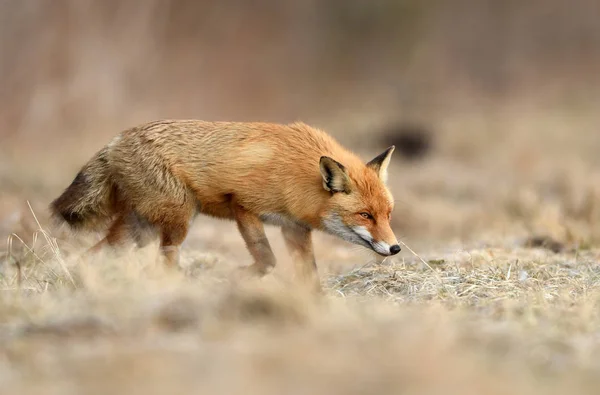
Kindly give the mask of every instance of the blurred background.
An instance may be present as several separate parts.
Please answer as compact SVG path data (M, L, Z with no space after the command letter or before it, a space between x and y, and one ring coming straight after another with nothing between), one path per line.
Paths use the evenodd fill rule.
M79 167L117 132L143 122L162 118L286 122L299 120L323 128L367 159L389 145L397 144L390 184L398 200L393 227L408 240L434 242L507 240L540 235L580 246L592 244L600 239L599 169L600 165L600 2L592 0L561 1L557 0L502 1L484 0L358 0L328 1L306 0L215 1L187 0L29 0L0 2L0 230L7 233L29 221L30 214L23 202L30 200L42 219L48 203L71 181Z

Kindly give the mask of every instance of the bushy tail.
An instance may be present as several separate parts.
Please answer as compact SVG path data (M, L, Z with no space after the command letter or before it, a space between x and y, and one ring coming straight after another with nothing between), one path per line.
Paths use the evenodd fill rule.
M74 229L94 229L106 223L114 215L114 205L116 190L110 178L107 154L109 150L105 147L94 156L80 171L72 182L60 196L51 203L50 209L55 220L60 222L65 221Z

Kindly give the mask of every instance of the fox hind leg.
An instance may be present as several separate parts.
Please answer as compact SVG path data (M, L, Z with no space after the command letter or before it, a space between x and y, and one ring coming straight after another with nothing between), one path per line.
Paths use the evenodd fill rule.
M149 223L147 219L144 218L138 214L133 210L131 210L128 215L127 220L129 229L131 233L131 236L134 240L138 248L143 248L156 238L157 234L157 230L155 226Z
M115 167L126 170L114 172L115 182L119 185L123 200L132 208L137 228L143 231L151 229L157 233L160 240L160 251L168 267L177 267L179 260L179 249L187 235L191 221L197 209L197 199L178 175L173 173L171 168L159 160L145 160L145 158L153 158L157 155L146 147L138 147L143 150L124 163L116 163ZM143 234L138 234L141 244L145 244Z
M168 201L163 200L158 202L150 207L137 207L135 212L139 213L139 220L151 227L159 234L161 255L165 259L167 266L172 267L178 266L179 260L179 253L180 247L187 236L190 224L195 212L195 207L194 200L188 195L182 202Z
M82 256L89 256L98 252L106 245L114 247L124 242L130 235L130 230L128 225L127 216L126 214L119 214L110 226L105 237L90 248Z
M176 267L179 263L179 254L180 246L186 238L189 228L191 213L179 213L179 215L175 215L167 222L163 222L160 227L161 240L160 247L167 264L170 267Z
M187 235L189 227L189 222L191 215L186 209L182 211L180 205L175 209L170 209L164 206L164 211L168 216L159 217L147 218L132 211L119 215L110 226L105 237L88 250L85 255L96 253L107 245L113 247L119 246L129 240L135 243L138 248L142 248L148 244L152 239L152 233L158 232L160 236L160 248L168 266L177 266L179 259L179 249L184 240Z

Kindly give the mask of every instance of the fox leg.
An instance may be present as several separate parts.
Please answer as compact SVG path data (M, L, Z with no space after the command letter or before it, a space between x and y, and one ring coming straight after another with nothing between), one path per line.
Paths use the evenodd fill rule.
M92 254L96 253L106 245L114 246L120 243L129 236L129 232L128 228L127 217L125 214L120 214L114 221L109 228L107 233L105 237L93 246L86 251L82 256L88 256Z
M282 226L282 232L286 246L293 259L296 271L296 275L300 278L302 282L312 287L317 291L321 292L321 287L314 255L311 234L311 230L301 227Z
M153 224L158 229L160 236L160 247L162 254L165 259L167 266L172 267L178 266L179 260L179 252L181 244L183 243L188 233L191 219L193 215L193 207L189 205L162 204L160 213L154 217L147 218L149 223Z
M179 254L180 246L183 242L187 234L188 230L187 224L185 225L179 224L181 225L166 226L161 229L161 243L160 245L162 253L165 258L166 262L169 267L174 267L178 265L179 261Z
M136 213L136 212L132 210L128 213L127 220L128 229L130 232L130 236L135 242L138 248L143 248L155 239L156 235L156 227L148 222L147 220Z
M276 259L272 251L264 230L264 226L258 216L249 212L239 205L233 202L232 209L236 223L249 251L255 261L247 270L252 273L261 276L266 274L273 269L276 263Z
M142 218L137 215L134 211L128 211L117 216L109 228L105 237L85 252L82 256L88 256L96 253L102 249L106 245L115 247L128 239L134 241L138 248L142 248L152 240L150 233L150 224Z

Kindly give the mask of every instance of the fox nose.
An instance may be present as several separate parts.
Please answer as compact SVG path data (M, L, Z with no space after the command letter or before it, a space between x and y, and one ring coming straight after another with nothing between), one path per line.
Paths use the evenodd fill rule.
M390 248L390 254L393 255L394 255L400 252L401 251L401 247L397 244L396 245L392 245Z

